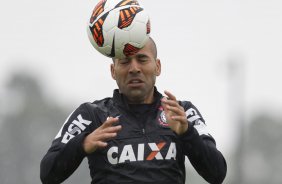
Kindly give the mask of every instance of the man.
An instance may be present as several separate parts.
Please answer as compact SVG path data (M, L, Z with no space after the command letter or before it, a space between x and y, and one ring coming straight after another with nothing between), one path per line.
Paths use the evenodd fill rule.
M198 173L209 183L216 184L222 183L226 174L226 163L224 157L216 148L214 140L206 130L206 126L202 117L198 110L189 101L177 101L176 97L168 91L164 92L166 97L159 93L155 87L156 77L161 74L161 64L157 56L157 48L151 37L144 47L134 55L123 59L113 59L111 66L112 77L117 83L119 89L115 90L112 98L108 98L90 103L84 103L71 114L59 132L41 163L41 179L44 184L51 184L61 183L73 173L84 158L88 158L92 184L121 184L125 183L144 184L185 184L185 156L187 156Z

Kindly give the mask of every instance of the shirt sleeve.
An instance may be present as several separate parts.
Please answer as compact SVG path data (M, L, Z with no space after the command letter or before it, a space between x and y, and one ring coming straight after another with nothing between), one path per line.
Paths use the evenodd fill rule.
M86 154L83 149L82 144L84 140L85 136L89 134L91 129L92 123L92 119L88 110L85 104L83 104L71 113L63 125L54 139L50 148L46 154L43 158L41 162L40 169L40 177L43 184L55 184L63 182L66 179L76 170L82 161Z
M208 130L204 120L197 108L190 102L181 102L181 104L185 109L189 125L187 132L180 136L181 141L183 146L184 154L188 156L188 158L193 166L200 175L207 181L212 184L218 184L222 183L226 175L227 169L226 162L222 154L216 147L216 143L214 139L210 134Z

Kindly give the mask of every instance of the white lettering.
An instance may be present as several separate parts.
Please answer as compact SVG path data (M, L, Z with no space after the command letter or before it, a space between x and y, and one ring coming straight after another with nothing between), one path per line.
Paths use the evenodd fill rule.
M76 125L82 130L84 130L86 127L82 124L84 124L88 125L92 122L84 119L83 119L81 115L78 115L77 119L78 117L78 121L76 120L75 119L72 123Z
M67 131L65 133L61 142L66 144L68 141L74 137L75 137L75 134L80 134L84 129L85 131L86 127L85 125L89 126L92 122L93 121L86 120L82 118L81 114L80 113L77 117L78 121L77 120L73 120L71 124L68 126ZM56 138L60 137L60 136L62 129L61 127L61 129L56 137ZM66 121L64 124L65 125Z
M136 161L136 158L134 154L133 149L131 145L125 145L120 156L119 163L123 163L127 160L132 161Z
M176 149L176 145L173 141L170 145L169 149L165 158L167 160L169 160L173 158L175 161L176 159L176 151L177 153Z
M144 160L144 144L138 144L138 153L137 160L140 161Z
M151 151L147 156L147 157L144 157L145 152L145 148L146 148L144 143L141 143L137 145L137 160L133 148L134 147L130 144L126 145L120 150L121 152L120 156L118 156L119 154L119 150L117 146L114 146L110 148L107 152L107 156L109 163L115 165L121 163L125 163L126 161L131 162L140 161L144 161L145 159L148 161L155 159L158 160L172 160L170 159L176 160L177 151L175 142L171 142L168 149L167 153L163 153L161 154L162 150L164 150L163 148L166 144L166 142L161 142L157 144L155 143L148 143L148 145ZM166 155L165 159L162 155Z
M148 144L152 151L153 151L157 152L155 156L156 159L158 160L162 160L163 158L161 154L160 155L160 150L157 145L156 143L150 143Z
M61 142L66 144L66 143L74 137L76 137L68 132L66 132L63 137L63 138Z
M198 119L200 119L200 117L195 109L191 108L189 109L185 112L188 120L190 122L192 122Z
M70 124L68 128L68 132L71 134L75 134L77 132L79 135L81 132L81 130L73 124Z
M118 147L111 147L108 151L107 153L107 157L109 162L114 165L118 163L118 158L117 155L114 159L113 155L114 153L118 154Z
M196 120L196 124L195 122L194 128L198 131L199 135L206 135L210 136L208 129L206 125L203 121L199 120L197 122Z

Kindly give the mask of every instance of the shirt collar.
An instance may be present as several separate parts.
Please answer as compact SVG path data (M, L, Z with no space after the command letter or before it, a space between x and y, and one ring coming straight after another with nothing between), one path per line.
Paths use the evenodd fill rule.
M119 106L123 108L127 108L125 109L130 110L127 100L124 96L124 95L119 92L119 89L115 89L113 93L113 99L114 103L115 103ZM152 104L154 104L151 106L155 108L154 109L158 108L160 105L160 99L164 96L160 93L159 93L156 87L154 87L154 100Z

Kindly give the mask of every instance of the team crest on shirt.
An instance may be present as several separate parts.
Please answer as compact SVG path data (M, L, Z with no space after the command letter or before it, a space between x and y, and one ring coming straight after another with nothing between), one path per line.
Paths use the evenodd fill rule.
M161 112L158 118L158 123L159 121L160 126L167 128L169 126L166 119L164 110L162 106L160 106L159 109Z

